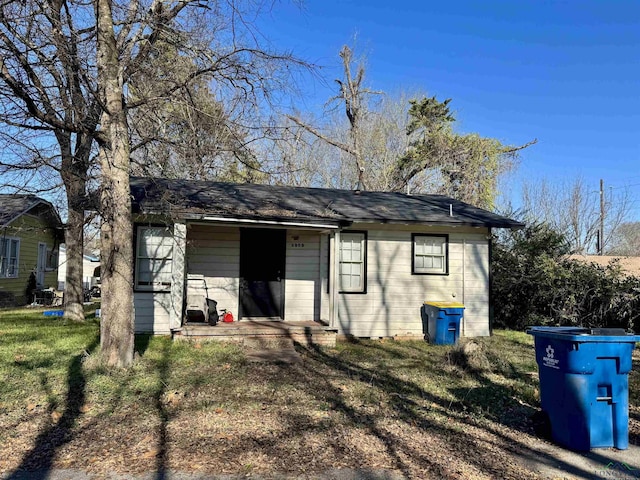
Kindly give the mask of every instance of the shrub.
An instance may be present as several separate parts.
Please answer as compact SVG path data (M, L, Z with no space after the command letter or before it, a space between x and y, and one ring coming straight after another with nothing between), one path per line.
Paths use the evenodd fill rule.
M517 231L503 233L494 238L492 270L493 275L492 290L494 306L494 325L503 328L522 329L530 325L556 325L598 327L620 327L640 330L640 278L625 275L616 263L604 267L568 258L569 247L562 235L543 224L534 224Z
M26 303L28 304L34 301L34 293L37 288L37 283L35 273L31 272L28 278L27 283L25 290L25 295Z

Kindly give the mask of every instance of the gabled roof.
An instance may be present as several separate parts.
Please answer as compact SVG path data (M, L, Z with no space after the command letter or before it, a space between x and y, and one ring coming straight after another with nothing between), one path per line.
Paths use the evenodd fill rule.
M263 221L280 221L310 224L317 223L344 226L354 223L378 223L491 227L498 228L521 228L524 224L442 195L412 195L390 192L355 192L350 190L245 184L153 178L131 177L131 190L134 213L171 215L180 218L190 219L209 218Z
M34 195L14 194L0 194L0 227L5 227L21 216L27 213L31 213L37 215L45 214L47 219L53 228L62 228L62 223L58 214L51 203Z

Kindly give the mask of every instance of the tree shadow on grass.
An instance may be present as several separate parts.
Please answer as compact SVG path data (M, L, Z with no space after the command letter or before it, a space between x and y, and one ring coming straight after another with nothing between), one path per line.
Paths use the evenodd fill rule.
M81 409L85 402L86 379L82 367L83 358L95 350L99 343L99 338L97 335L83 352L72 358L67 369L67 394L65 400L65 408L60 418L38 435L33 448L26 454L18 468L8 476L7 480L29 479L42 480L48 478L57 452L61 447L72 440L74 427L78 418L82 415ZM51 414L55 405L50 404L47 414ZM46 379L42 380L46 385ZM48 392L48 397L52 397Z
M59 419L37 436L34 447L25 455L20 464L5 480L25 480L29 479L42 480L49 478L57 452L83 431L75 429L77 420L82 414L82 407L85 403L87 379L83 370L83 359L94 351L99 344L99 337L96 337L83 352L72 358L67 369L67 393L64 403L64 410ZM154 478L158 480L166 480L168 473L167 427L171 417L165 399L170 373L170 342L164 342L163 349L154 369L158 380L156 389L153 394L154 405L158 413L159 422L156 439L155 474ZM48 400L47 415L51 415L58 405L54 395L50 390L47 379L44 375L40 381ZM114 393L110 408L114 408L121 403L121 398L129 383L124 378ZM145 335L136 341L136 353L143 354L149 346L150 337Z
M156 458L156 467L155 480L164 480L167 478L168 462L168 424L171 418L169 411L165 402L170 371L170 353L171 345L169 341L164 341L161 358L157 364L158 380L158 386L154 395L155 407L157 411L160 422L157 434L158 438L158 442Z
M136 334L134 339L135 343L134 347L135 351L138 355L143 356L147 350L149 346L151 339L154 336L151 334Z
M391 405L396 419L400 420L409 428L415 428L438 437L455 452L464 444L464 461L495 478L513 478L513 462L501 466L500 458L495 456L495 449L487 450L486 445L491 444L511 457L519 457L523 463L535 466L544 465L553 465L569 474L589 478L593 473L584 466L570 463L556 456L541 444L537 446L509 434L501 427L485 420L491 420L504 424L515 432L531 433L531 422L501 417L496 411L502 407L494 400L513 397L515 393L478 372L474 373L481 383L477 391L466 389L450 389L455 398L454 402L427 391L414 382L397 376L394 372L374 367L365 367L330 354L317 347L296 346L310 359L303 365L307 381L303 383L308 393L330 403L331 409L340 412L354 424L364 429L383 443L385 451L395 462L395 467L408 477L412 478L412 470L416 465L441 478L458 478L450 471L446 471L440 463L417 445L397 437L380 423L382 418L352 404L340 389L332 385L326 374L325 367L341 372L353 381L361 382L377 389ZM430 417L429 404L442 413L450 415L454 422L437 421ZM477 412L468 412L463 407L477 402L478 398L482 398L482 406ZM484 429L491 436L480 439L473 436L473 429ZM519 414L525 414L534 410L526 405ZM526 467L520 464L519 471L526 471ZM599 459L603 461L608 458L600 454ZM377 349L385 349L378 344ZM535 474L530 472L533 479Z

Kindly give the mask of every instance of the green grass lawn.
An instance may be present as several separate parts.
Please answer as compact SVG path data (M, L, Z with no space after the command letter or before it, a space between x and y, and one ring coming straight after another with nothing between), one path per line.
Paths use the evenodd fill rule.
M108 369L97 362L99 324L90 310L86 324L73 323L57 317L44 317L41 310L0 310L0 446L6 454L0 461L0 469L82 466L97 471L141 471L174 468L222 473L323 471L334 466L384 468L423 478L534 478L516 458L534 451L538 442L529 417L538 409L538 383L532 338L521 332L501 331L458 347L429 345L422 342L369 341L339 344L335 349L297 347L304 361L299 365L249 364L241 347L232 344L175 342L165 337L140 336L136 340L136 362L130 370ZM630 379L631 443L639 443L640 368L637 355Z

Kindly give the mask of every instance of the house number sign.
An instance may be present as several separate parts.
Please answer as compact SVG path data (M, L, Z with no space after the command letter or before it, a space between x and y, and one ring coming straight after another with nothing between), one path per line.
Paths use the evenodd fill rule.
M290 244L291 248L304 248L305 244L301 242L293 242Z

